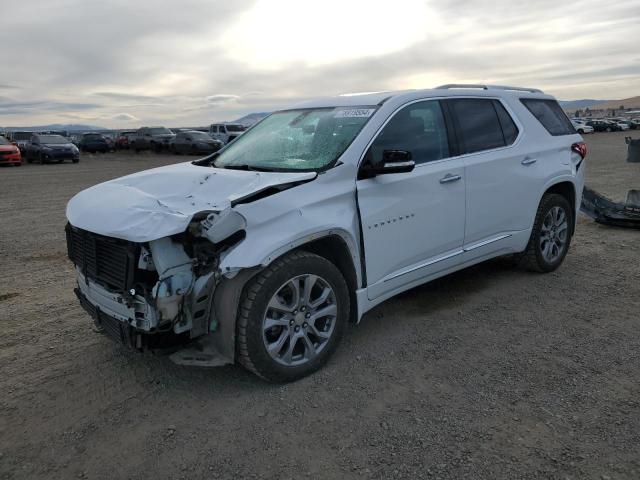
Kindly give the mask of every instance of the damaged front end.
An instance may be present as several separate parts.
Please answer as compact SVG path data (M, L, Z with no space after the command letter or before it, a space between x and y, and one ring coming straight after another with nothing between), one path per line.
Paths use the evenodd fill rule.
M221 277L219 266L221 255L244 238L246 223L240 214L229 208L219 211L195 214L185 232L145 242L135 242L101 235L67 224L66 231L67 235L68 255L76 267L78 284L75 292L85 310L91 315L98 330L123 344L136 350L173 351L217 329L216 317L212 312L214 290ZM233 358L219 359L214 364L232 363Z

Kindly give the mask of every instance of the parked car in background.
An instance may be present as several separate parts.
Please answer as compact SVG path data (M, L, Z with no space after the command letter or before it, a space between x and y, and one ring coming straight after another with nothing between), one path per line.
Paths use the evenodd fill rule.
M640 129L640 118L630 119L630 128L636 130L636 129Z
M178 132L172 141L169 149L174 153L201 154L209 154L217 151L224 146L222 141L213 139L209 134L199 131L188 130Z
M212 138L219 140L226 144L234 140L239 136L243 134L246 129L245 125L239 124L212 124L209 129L209 133Z
M116 138L115 145L117 149L129 149L132 141L136 134L136 131L124 131L120 132Z
M79 146L82 151L87 152L95 153L96 152L101 152L105 153L111 150L111 147L107 139L104 135L97 133L86 133L82 135Z
M590 126L597 132L605 132L620 131L621 129L616 123L605 120L591 120L586 123L586 125Z
M581 121L571 120L573 121L571 121L574 127L579 134L585 134L592 133L594 132L594 128Z
M136 134L130 148L137 152L144 150L152 150L158 152L165 150L168 150L170 144L175 135L172 131L165 127L142 127L136 131Z
M70 160L74 163L78 163L79 159L79 150L70 140L60 135L33 134L31 139L25 148L25 158L29 163L36 161L42 164L54 162L61 163L65 160Z
M630 122L626 120L616 120L612 122L616 124L620 127L620 130L625 131L629 130L630 128Z
M0 165L9 165L20 166L22 162L22 156L20 150L17 145L13 144L13 143L3 136L0 136Z
M24 154L26 145L30 142L33 132L29 131L13 131L8 133L8 139L12 142L14 142L19 149L24 158Z
M537 272L552 272L562 264L571 244L584 185L586 146L555 99L536 89L471 85L450 85L432 89L315 99L272 114L215 155L203 159L143 171L91 187L72 198L66 207L68 253L75 266L75 294L99 330L135 351L176 345L172 360L182 364L210 366L238 362L264 379L280 382L296 380L319 369L336 350L349 321L358 322L366 312L395 295L442 276L501 255L515 255L520 265ZM561 288L567 284L557 275L547 280Z

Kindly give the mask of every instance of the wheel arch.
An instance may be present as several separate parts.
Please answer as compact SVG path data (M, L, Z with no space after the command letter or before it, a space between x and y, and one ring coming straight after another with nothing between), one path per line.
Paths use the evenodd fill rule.
M273 262L285 255L297 250L301 250L312 253L327 259L335 265L344 277L348 287L350 303L349 321L356 324L358 320L358 305L356 291L359 287L360 278L356 265L353 260L353 253L346 240L340 235L334 232L306 242L294 245L289 249L282 251L268 257L268 262L252 267L242 268L234 275L230 277L223 276L215 288L212 301L212 317L216 324L216 330L209 333L217 351L231 363L235 360L236 353L235 348L236 324L240 306L240 300L251 279Z
M573 182L566 180L562 180L547 187L542 196L541 201L544 195L552 193L559 194L565 198L571 207L573 221L571 224L571 234L573 235L575 228L575 224L577 220L576 201L576 189Z
M330 234L317 239L303 244L296 248L296 250L303 250L317 255L327 259L336 266L346 281L349 290L350 304L350 312L349 317L351 322L356 323L358 315L357 312L357 300L356 291L359 287L359 277L353 259L351 251L345 240L340 236L336 234Z

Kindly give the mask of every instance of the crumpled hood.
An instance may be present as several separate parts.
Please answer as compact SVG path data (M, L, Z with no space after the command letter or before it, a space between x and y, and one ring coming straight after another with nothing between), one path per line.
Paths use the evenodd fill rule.
M288 173L243 171L196 166L188 162L140 172L103 183L87 189L74 196L67 205L66 215L71 225L102 235L138 242L147 242L185 231L194 214L205 211L219 211L229 207L232 202L273 186L316 178L315 172Z

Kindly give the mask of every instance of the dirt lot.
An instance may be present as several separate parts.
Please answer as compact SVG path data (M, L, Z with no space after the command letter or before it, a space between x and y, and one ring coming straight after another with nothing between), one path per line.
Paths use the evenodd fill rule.
M389 301L367 314L360 326L350 328L335 358L320 373L291 385L269 385L238 367L194 369L175 366L166 358L131 354L91 330L88 318L75 301L73 270L65 255L64 211L67 200L82 188L131 172L185 159L170 156L111 154L83 156L80 164L32 165L0 170L0 258L3 281L0 292L0 479L226 478L478 478L639 479L640 470L640 232L600 226L582 218L566 263L554 274L538 275L515 270L504 260L489 262L415 289ZM629 187L640 187L640 165L626 165L623 133L589 135L588 183L620 199Z

